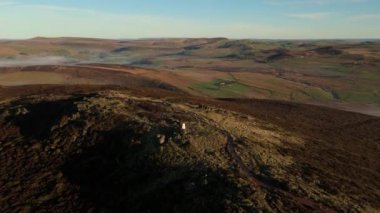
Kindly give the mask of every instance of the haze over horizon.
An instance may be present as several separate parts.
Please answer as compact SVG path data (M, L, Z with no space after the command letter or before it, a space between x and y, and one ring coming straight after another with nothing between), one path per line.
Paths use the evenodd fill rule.
M371 0L256 0L252 1L242 0L235 1L223 0L206 0L182 1L164 0L154 1L144 0L138 1L134 0L120 1L122 0L104 1L98 0L92 1L88 0L78 1L71 0L62 2L57 0L48 1L40 0L27 1L23 0L0 0L0 23L3 29L0 33L0 39L24 39L38 36L47 37L86 37L109 38L121 38L130 39L134 38L185 37L214 37L272 39L343 39L347 38L360 39L373 39L380 38L380 29L378 25L380 18L380 1Z

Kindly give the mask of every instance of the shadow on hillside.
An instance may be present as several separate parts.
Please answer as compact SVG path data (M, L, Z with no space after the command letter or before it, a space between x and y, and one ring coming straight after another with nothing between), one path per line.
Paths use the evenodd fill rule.
M238 189L234 183L229 182L222 171L214 171L203 165L188 163L193 160L190 156L183 156L187 165L165 165L160 159L165 158L165 153L159 145L147 139L137 142L133 130L115 130L105 134L101 141L94 146L88 148L79 154L72 155L63 167L64 174L71 183L80 187L80 199L89 203L88 208L93 207L97 210L101 209L112 212L225 212L225 200L236 201Z
M17 126L19 126L22 135L28 138L37 139L41 140L49 137L52 127L57 124L64 115L68 115L72 113L77 110L74 104L75 99L68 99L70 100L48 101L43 101L38 103L25 105L25 109L28 111L23 115L19 115L16 117L10 118L10 120L14 120Z

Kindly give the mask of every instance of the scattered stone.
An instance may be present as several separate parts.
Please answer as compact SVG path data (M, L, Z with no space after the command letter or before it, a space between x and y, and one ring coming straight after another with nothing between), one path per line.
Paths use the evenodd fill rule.
M88 128L83 129L82 136L82 137L86 136L88 130L87 129Z
M159 144L162 145L165 143L166 137L165 135L158 134L157 137L159 140Z
M202 185L208 185L208 176L209 175L205 174L202 181Z
M173 143L173 138L171 137L169 137L168 141L169 143Z
M78 111L77 113L73 114L70 119L71 120L76 120L80 118L80 114Z
M29 112L26 108L22 107L23 108L17 108L15 114L18 115L24 115L28 113Z
M59 123L58 127L61 128L68 124L70 119L65 115L63 116L62 117Z

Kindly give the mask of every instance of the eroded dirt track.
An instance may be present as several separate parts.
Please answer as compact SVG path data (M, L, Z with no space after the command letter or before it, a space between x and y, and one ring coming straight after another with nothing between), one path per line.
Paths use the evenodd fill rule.
M237 153L234 146L234 139L231 135L227 135L227 146L226 148L231 158L237 166L239 173L245 177L250 179L254 185L258 187L262 187L268 190L273 191L279 192L290 198L294 200L298 203L305 206L309 207L312 211L327 212L331 213L338 212L326 206L322 204L316 202L308 198L304 197L298 197L280 188L274 186L269 183L266 183L258 179L249 169L243 162L239 155Z
M232 161L229 165L235 165L237 171L237 175L243 178L247 178L251 182L253 186L265 189L266 190L274 192L279 193L291 199L299 204L304 206L308 208L313 211L320 212L324 212L333 213L337 211L321 203L319 203L309 198L305 197L300 197L295 195L276 186L276 185L269 182L265 182L257 177L245 164L237 153L235 149L236 137L234 136L224 127L210 119L206 118L208 117L203 114L198 115L203 118L209 125L217 128L225 135L226 139L226 144L225 148L229 156Z

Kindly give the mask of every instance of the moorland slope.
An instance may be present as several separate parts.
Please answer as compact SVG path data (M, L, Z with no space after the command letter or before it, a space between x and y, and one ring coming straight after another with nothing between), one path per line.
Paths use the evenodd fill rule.
M378 158L380 151L380 122L379 118L314 106L274 101L238 99L215 100L183 94L170 90L157 88L129 89L119 87L95 86L24 86L18 90L14 88L1 88L3 94L0 105L0 198L0 207L3 212L37 211L46 212L53 210L67 212L93 211L112 212L127 211L204 212L269 211L290 212L377 212L380 208L379 163ZM186 124L186 132L181 129L182 123Z

